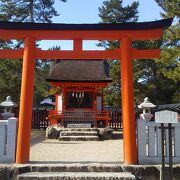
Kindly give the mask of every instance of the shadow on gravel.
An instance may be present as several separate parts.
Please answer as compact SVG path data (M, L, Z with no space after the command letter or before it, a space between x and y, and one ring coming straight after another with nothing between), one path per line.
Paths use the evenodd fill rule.
M112 139L123 139L123 134L122 130L118 130L120 131L113 131L113 134Z
M70 141L69 142L69 143L58 141L58 140L57 138L57 142L40 142L43 144L68 144L66 145L70 144L68 145L77 144L82 144L84 143L79 143L78 141L78 143Z
M41 130L33 130L31 133L31 146L32 146L36 144L41 143L46 140L45 131Z

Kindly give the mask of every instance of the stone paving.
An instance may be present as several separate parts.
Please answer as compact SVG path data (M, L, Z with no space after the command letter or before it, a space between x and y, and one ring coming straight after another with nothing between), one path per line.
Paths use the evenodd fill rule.
M41 130L32 130L31 143L30 159L30 163L108 163L106 164L122 163L123 161L123 146L122 133L120 132L116 132L115 131L113 140L97 141L84 141L86 142L78 141L59 141L56 139L46 139L45 136L45 131Z

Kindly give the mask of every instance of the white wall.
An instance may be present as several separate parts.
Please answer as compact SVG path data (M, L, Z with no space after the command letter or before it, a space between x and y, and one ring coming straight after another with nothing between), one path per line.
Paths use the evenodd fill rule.
M16 143L17 125L17 118L10 118L7 120L0 120L0 163L14 163L15 161L15 157Z
M62 95L59 95L58 97L58 101L57 105L58 105L57 109L58 111L62 111Z
M97 110L100 111L102 110L102 97L101 96L97 96Z

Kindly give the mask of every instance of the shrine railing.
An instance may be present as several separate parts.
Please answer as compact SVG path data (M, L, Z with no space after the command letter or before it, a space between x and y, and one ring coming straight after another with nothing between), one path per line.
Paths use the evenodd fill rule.
M107 128L108 124L108 121L111 120L109 112L105 111L71 111L67 110L62 113L61 111L50 111L48 116L49 122L50 125L60 123L63 125L67 125L67 123L78 123L76 124L83 123L88 123L93 124L96 128L99 122L103 123Z

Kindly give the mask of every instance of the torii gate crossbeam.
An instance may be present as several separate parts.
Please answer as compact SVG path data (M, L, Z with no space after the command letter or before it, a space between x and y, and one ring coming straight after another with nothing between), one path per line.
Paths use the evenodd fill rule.
M0 22L0 40L9 40L13 39L20 40L24 40L24 48L17 50L6 50L0 49L0 58L23 58L23 65L21 89L20 105L19 122L17 144L16 163L24 163L29 161L30 144L32 109L32 102L34 82L34 76L35 60L39 58L44 59L89 59L93 60L98 59L121 59L121 76L122 98L123 125L124 153L124 162L128 164L137 164L137 158L136 131L135 123L134 100L132 66L132 60L135 59L160 58L160 49L144 50L135 50L131 45L133 40L156 40L160 39L163 33L163 29L168 28L171 24L173 19L168 19L153 22L135 23L100 24L62 24L24 23L4 22ZM82 48L82 40L118 40L120 43L120 48L114 50L102 51L84 51ZM46 50L46 51L36 48L36 40L74 40L74 48L72 51L50 50Z

